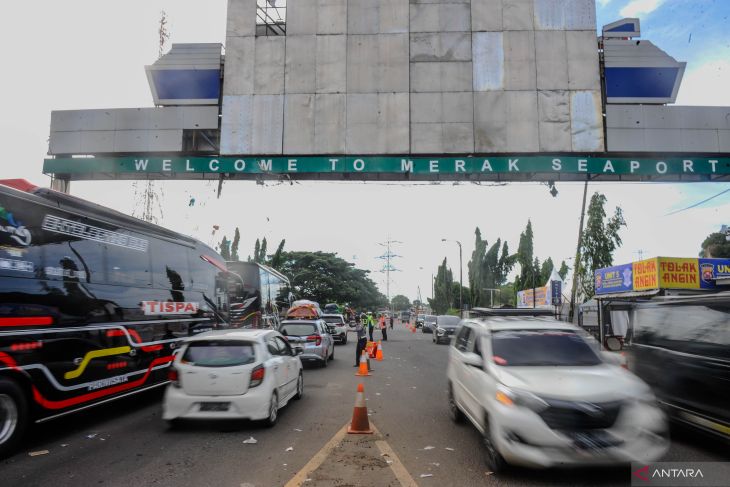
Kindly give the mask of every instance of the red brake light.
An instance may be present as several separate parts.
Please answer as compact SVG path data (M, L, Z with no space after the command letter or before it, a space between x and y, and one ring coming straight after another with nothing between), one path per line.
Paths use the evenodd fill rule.
M168 379L174 387L180 387L179 376L178 370L172 367L171 366L168 370Z
M316 342L315 345L317 346L321 345L322 341L322 337L319 335L311 335L306 338L307 343L308 342Z
M265 369L263 365L259 365L252 370L251 375L249 387L255 387L259 385L263 382L265 375Z

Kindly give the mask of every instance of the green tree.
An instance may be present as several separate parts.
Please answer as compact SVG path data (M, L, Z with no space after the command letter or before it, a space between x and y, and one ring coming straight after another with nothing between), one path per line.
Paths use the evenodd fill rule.
M482 283L482 269L486 251L487 244L487 240L482 238L480 229L477 227L475 230L475 248L472 253L472 257L468 263L468 281L471 292L471 297L470 301L474 303L481 303L481 294L483 286Z
M230 250L231 242L224 235L223 238L219 245L219 252L222 258L226 261L231 261L231 254Z
M434 284L434 295L433 299L429 298L429 303L435 314L445 314L449 308L451 302L453 304L453 277L452 272L447 266L447 259L445 258L438 268Z
M595 294L594 277L596 269L612 266L613 262L613 253L622 243L619 233L622 227L626 225L621 208L616 206L613 217L608 218L605 210L606 198L602 193L596 193L592 196L587 213L587 223L581 239L581 260L575 273L579 278L580 287L586 299L590 299Z
M260 252L257 261L258 263L265 264L267 261L267 241L266 237L264 237L261 242Z
M566 263L565 261L562 261L560 268L558 272L558 273L563 281L565 281L570 269Z
M510 255L507 242L502 243L500 238L488 249L487 239L482 239L480 229L476 228L475 232L476 238L474 251L468 265L469 299L464 298L464 302L471 307L488 306L493 292L488 289L497 289L506 282L507 276L511 271L514 265L515 257Z
M376 284L368 277L369 271L356 268L350 263L339 257L335 253L296 251L287 252L283 251L281 255L281 266L277 269L290 279L294 294L301 299L308 299L323 303L335 302L340 303L346 303L358 309L370 308L374 310L378 307L387 305L387 298L378 290Z
M553 270L554 266L552 259L549 256L542 264L540 268L540 285L546 284L549 280Z
M730 258L730 241L727 241L725 234L720 232L710 234L702 243L701 250L698 256L708 258Z
M510 282L500 286L500 292L494 296L495 302L494 307L498 307L503 305L512 306L512 307L516 306L516 293L514 285L515 284Z
M231 260L235 261L239 261L239 254L240 232L238 227L236 227L234 236L233 241L231 247Z
M282 257L283 251L285 244L285 239L282 239L275 252L270 262L270 266L275 269L279 269L282 263Z
M458 312L460 304L460 296L459 291L460 287L459 282L455 281L452 284L452 289L451 293L452 299L450 307L456 310L456 315L460 314ZM462 286L461 289L464 308L467 309L471 308L470 295L470 290L467 286Z
M531 222L529 219L525 231L521 233L516 257L516 261L520 266L520 273L515 280L515 288L517 292L525 289L532 288L533 284L535 270L534 265L533 232Z
M265 236L261 241L258 239L256 240L254 250L254 255L252 261L256 263L265 264L267 263L267 241ZM251 258L248 259L251 261Z
M391 305L394 311L401 311L410 309L411 304L409 298L403 295L395 295L391 300Z
M252 262L258 262L258 258L260 251L260 241L257 237L254 248L253 260L249 256L249 261Z

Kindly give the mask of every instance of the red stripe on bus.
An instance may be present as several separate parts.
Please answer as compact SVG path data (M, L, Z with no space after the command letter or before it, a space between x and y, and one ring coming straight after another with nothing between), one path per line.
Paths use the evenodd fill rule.
M37 317L20 317L4 318L0 318L0 327L7 327L30 326L38 326L53 325L53 318L49 316L39 316Z
M122 392L141 386L146 382L153 368L158 365L171 362L175 357L169 356L153 360L143 377L136 381L118 385L110 388L104 389L61 401L52 401L47 399L42 396L35 386L33 386L33 393L35 401L47 409L62 409L66 408L105 397L106 396Z
M141 349L146 352L152 352L161 350L164 346L160 344L154 345L142 346ZM143 341L141 337L136 330L127 328L128 333L136 340L136 344L142 343ZM107 337L126 336L123 330L116 329L114 330L107 331Z
M37 403L48 409L61 409L66 408L138 387L144 384L147 380L153 368L158 365L173 362L174 356L168 356L155 359L151 363L143 377L136 381L130 382L109 388L100 390L65 400L57 401L49 400L42 396L34 384L32 387L33 395ZM4 363L9 367L18 371L23 371L17 365L14 359L4 352L0 352L0 362Z
M4 363L6 365L14 370L19 371L23 370L18 367L16 362L12 357L7 354L3 352L0 352L0 362Z

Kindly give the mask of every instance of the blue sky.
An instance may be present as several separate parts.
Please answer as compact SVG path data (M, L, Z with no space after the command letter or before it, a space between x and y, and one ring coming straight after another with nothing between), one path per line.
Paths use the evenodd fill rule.
M688 61L693 65L713 60L730 60L730 1L726 0L597 0L597 20L598 28L613 21L623 18L625 14L634 14L640 18L643 38L648 39L680 61Z
M596 0L598 32L602 26L625 17L639 17L641 24L642 38L650 41L679 61L687 61L687 70L679 93L678 104L730 105L730 0ZM687 185L675 185L677 198L667 203L667 213L693 204L728 188L727 184L691 184ZM702 205L705 208L716 208L730 204L730 192Z

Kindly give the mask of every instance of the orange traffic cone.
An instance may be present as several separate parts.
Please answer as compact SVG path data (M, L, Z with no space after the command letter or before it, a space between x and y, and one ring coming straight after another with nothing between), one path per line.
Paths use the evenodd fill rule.
M370 374L368 368L368 363L366 353L364 350L361 354L358 371L355 375L358 376L369 376Z
M381 341L379 341L378 344L376 354L376 361L382 361L383 359L383 354Z
M348 434L371 434L374 432L370 427L368 417L367 409L364 396L364 387L362 383L358 385L356 397L351 424L348 428Z

